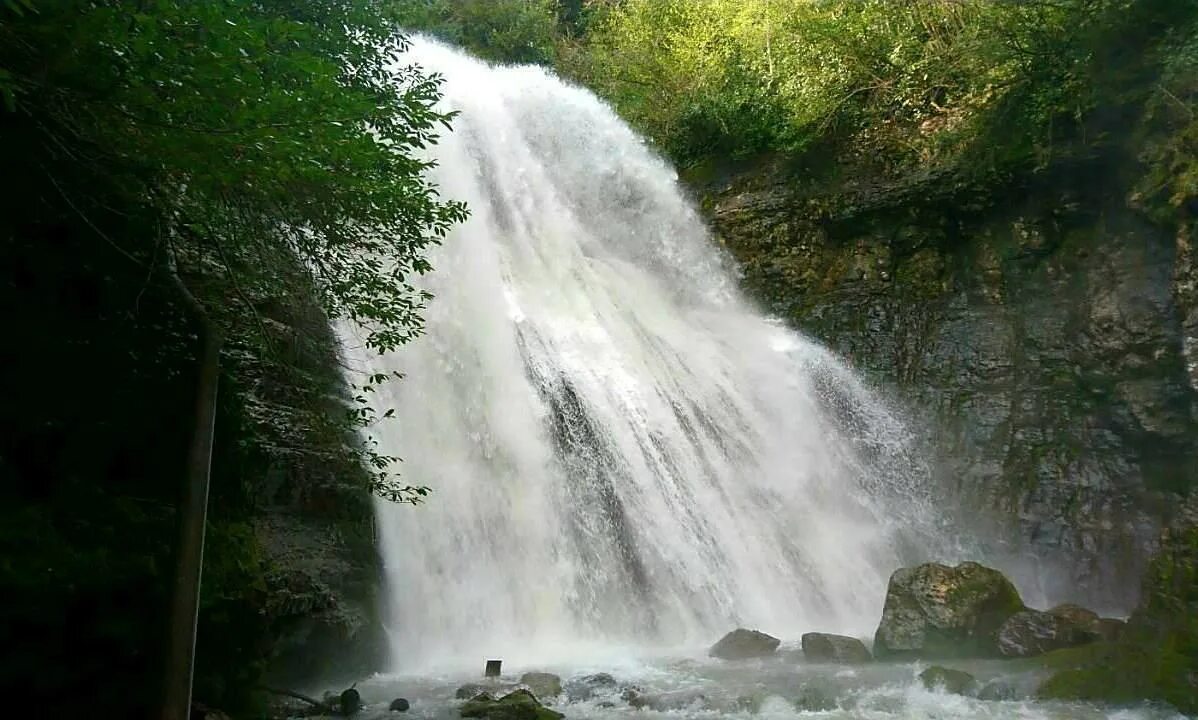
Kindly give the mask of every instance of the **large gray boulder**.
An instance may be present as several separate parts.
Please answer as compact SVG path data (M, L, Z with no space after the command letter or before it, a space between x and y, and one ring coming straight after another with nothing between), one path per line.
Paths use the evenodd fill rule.
M822 633L806 633L801 638L802 650L806 659L813 662L826 662L851 664L868 662L872 660L872 655L866 647L859 639L845 636Z
M953 567L935 562L898 570L890 578L882 618L875 635L874 654L879 658L929 658L995 656L1000 654L997 647L997 632L1008 619L1025 608L1017 590L1001 572L973 562L965 562Z
M1031 610L1024 610L1009 617L999 629L996 640L999 653L1003 656L1015 658L1032 657L1056 650L1085 644L1096 640L1098 636L1089 630L1087 626L1078 623L1061 614ZM1098 620L1096 615L1092 620L1095 625Z
M710 656L726 660L735 660L769 656L774 654L781 642L779 639L758 631L739 628L722 637L709 651Z

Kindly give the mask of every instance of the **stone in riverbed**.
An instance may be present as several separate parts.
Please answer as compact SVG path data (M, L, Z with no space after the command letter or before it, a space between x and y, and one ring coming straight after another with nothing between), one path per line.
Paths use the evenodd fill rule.
M932 666L921 672L919 678L924 686L929 690L943 689L947 693L963 695L970 693L976 685L976 680L972 675L966 672L939 666Z
M455 698L466 700L474 698L481 694L486 693L496 688L493 684L468 683L456 689Z
M872 661L872 656L869 651L859 639L845 636L821 633L807 633L801 636L801 644L804 655L807 660L815 662L829 662L847 664L863 663Z
M1091 636L1094 641L1114 642L1118 640L1125 625L1124 621L1113 618L1102 618L1096 613L1083 607L1073 604L1065 604L1054 607L1046 612L1065 619Z
M543 698L556 697L562 693L562 687L561 678L555 674L543 672L531 672L521 675L520 684L529 688L536 697Z
M391 702L389 706L389 711L394 712L405 712L410 708L410 704L408 700L404 698L397 698Z
M561 720L564 715L543 706L532 693L525 689L517 689L497 700L485 693L463 704L459 711L462 718L478 718L488 720Z
M1008 618L1025 609L1017 590L1001 572L972 562L964 562L954 568L935 562L898 570L890 577L882 619L875 635L874 654L879 658L931 658L999 655L995 635Z
M1032 657L1056 650L1085 644L1094 641L1097 636L1082 625L1077 624L1063 615L1033 610L1024 610L1008 618L997 633L997 646L1000 654L1005 657L1020 658Z
M780 640L764 633L754 630L739 628L722 637L709 651L709 656L727 660L735 660L769 656L774 654L780 644Z
M588 700L598 694L609 693L614 693L618 685L617 680L611 675L607 673L597 673L568 681L564 687L570 702L576 702Z

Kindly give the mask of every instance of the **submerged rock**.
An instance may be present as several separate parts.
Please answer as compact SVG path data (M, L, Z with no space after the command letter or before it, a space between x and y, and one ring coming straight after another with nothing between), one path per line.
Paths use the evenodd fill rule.
M497 700L485 692L462 705L459 714L464 718L484 718L488 720L561 720L565 715L543 706L529 690L517 689Z
M926 689L933 690L941 689L946 692L954 694L969 694L976 686L976 679L970 674L966 672L941 666L932 666L920 673L919 678Z
M471 699L481 694L488 693L492 691L502 692L512 688L499 688L494 684L468 683L457 688L454 696L458 699Z
M807 685L801 689L799 695L794 699L794 704L797 709L804 712L829 712L837 709L839 705L835 695L825 688L813 685Z
M773 655L781 643L779 639L758 631L739 628L722 637L709 651L710 656L727 660L734 660L768 656Z
M410 709L410 704L408 700L404 698L397 698L391 702L389 706L389 711L394 712L405 712Z
M356 689L351 687L340 694L338 705L341 714L347 716L355 714L362 708L362 702L360 694Z
M599 694L608 693L614 694L618 685L617 680L611 675L607 673L597 673L568 681L565 686L565 691L570 701L575 702L588 700Z
M932 658L945 657L993 656L998 654L996 639L999 628L1013 615L1026 608L1013 584L1000 572L973 562L965 562L954 567L933 563L898 570L890 577L882 619L875 635L874 653L878 658L891 657Z
M1031 657L1055 650L1093 642L1098 637L1084 625L1076 623L1064 615L1033 610L1024 610L1008 618L997 633L997 645L999 653L1005 657ZM1098 618L1095 613L1092 620L1086 622L1096 622Z
M806 633L801 638L801 644L804 655L807 660L815 662L829 662L849 664L868 662L872 660L872 655L866 647L859 639L845 636L821 633Z
M544 672L531 672L521 675L520 684L527 687L539 698L556 697L562 693L562 687L561 678L555 674Z
M635 708L646 708L660 712L707 706L709 701L707 695L699 689L689 689L658 693L648 693L634 692L629 695L628 704Z

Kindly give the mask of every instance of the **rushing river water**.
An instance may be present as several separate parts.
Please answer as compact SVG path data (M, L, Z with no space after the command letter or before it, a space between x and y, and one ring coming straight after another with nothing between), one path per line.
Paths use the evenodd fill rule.
M444 75L445 106L462 113L434 151L434 177L445 196L467 201L473 215L433 253L427 337L382 360L347 344L347 358L365 372L403 372L408 379L383 387L383 404L397 408L397 422L381 425L381 450L403 457L404 480L434 488L420 509L379 505L380 541L385 562L393 673L359 685L369 703L405 695L419 718L456 718L455 687L476 677L484 658L504 657L508 669L537 668L575 677L602 670L649 693L666 693L671 707L637 710L605 696L563 705L569 718L609 718L623 715L872 718L1093 718L1120 716L1091 706L976 700L925 691L915 682L916 666L879 664L852 669L802 664L786 653L774 660L725 666L696 652L736 626L756 627L792 641L810 629L868 636L877 625L889 573L904 563L961 556L942 528L911 433L846 366L817 344L760 314L738 295L736 278L669 167L599 99L536 68L495 68L430 41L419 41L405 59ZM1136 709L1127 718L1167 717ZM983 666L980 677L1007 671Z
M1009 661L979 661L950 663L975 674L981 687L1004 688L1008 699L979 699L925 689L916 677L926 664L880 663L851 667L805 663L784 644L778 658L730 663L704 658L697 652L690 658L622 659L607 663L571 667L555 666L567 690L560 698L546 703L572 720L664 720L734 718L745 720L786 720L799 718L837 720L1181 720L1182 716L1164 707L1109 708L1087 703L1034 701L1027 698L1041 676L1032 666ZM413 704L408 714L424 720L456 720L461 701L453 699L456 688L467 682L480 682L479 672L412 677L380 676L358 685L368 706L364 719L398 716L385 710L394 697L406 697ZM581 677L604 671L616 678L618 685L581 700ZM632 708L619 695L633 685L652 699L654 707Z

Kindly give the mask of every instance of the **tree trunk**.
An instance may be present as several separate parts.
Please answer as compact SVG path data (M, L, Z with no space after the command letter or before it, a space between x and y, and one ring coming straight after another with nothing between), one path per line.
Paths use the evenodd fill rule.
M165 670L165 688L162 720L188 720L190 712L197 625L198 615L218 382L221 338L203 308L173 271L171 275L191 309L200 319L202 348L195 406L194 426L188 461L187 484L179 509L180 529Z

